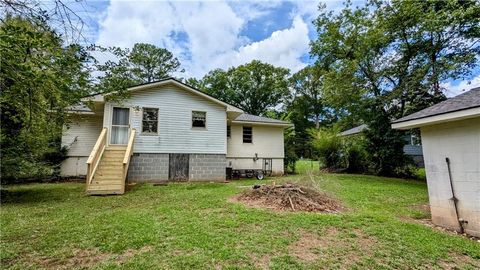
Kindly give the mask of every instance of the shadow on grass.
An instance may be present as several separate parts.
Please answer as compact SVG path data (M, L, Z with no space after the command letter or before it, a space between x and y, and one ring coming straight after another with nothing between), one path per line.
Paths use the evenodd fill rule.
M70 191L60 188L54 188L47 186L43 187L38 185L34 187L25 186L23 187L2 187L0 191L1 195L0 200L1 204L26 204L50 202L59 202L67 200L69 196L65 196L65 193ZM82 190L79 187L78 190L79 194L83 194Z

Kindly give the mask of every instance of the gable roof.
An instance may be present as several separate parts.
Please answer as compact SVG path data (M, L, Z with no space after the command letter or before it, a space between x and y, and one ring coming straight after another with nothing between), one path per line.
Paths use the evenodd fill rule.
M135 85L128 88L127 87L127 91L132 92L144 90L162 86L169 84L171 84L207 99L213 102L226 107L228 111L240 113L243 113L243 110L235 106L228 103L222 101L212 96L182 82L172 77L164 79L152 82ZM93 94L85 97L86 100L91 100L99 102L104 102L104 97L111 93L96 93L98 94Z
M346 136L358 134L360 133L368 127L366 124L362 124L362 125L357 126L353 128L347 130L340 133L341 136Z
M249 123L253 124L258 123L269 124L273 125L286 126L292 126L292 124L288 122L276 119L259 116L244 113L239 116L232 121L234 123Z
M243 110L235 106L220 100L204 92L186 84L172 77L152 82L135 85L128 88L127 91L139 91L162 86L168 84L172 84L190 92L198 95L210 100L227 108L227 113L232 113L233 123L246 123L263 124L281 126L294 126L290 123L285 121L243 113ZM71 113L93 113L88 107L83 104L79 104L66 109ZM84 100L91 100L99 102L104 102L104 96L109 94L100 93L87 95Z
M415 113L409 115L393 121L391 126L394 128L405 128L408 126L414 127L441 122L463 119L470 117L480 116L480 86L455 97L451 98Z

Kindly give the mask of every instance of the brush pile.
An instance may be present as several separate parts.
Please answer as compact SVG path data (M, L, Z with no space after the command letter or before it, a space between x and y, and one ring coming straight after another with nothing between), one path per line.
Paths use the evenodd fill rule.
M298 211L315 212L338 213L343 209L340 203L324 194L310 188L286 183L288 184L276 185L256 185L240 194L236 199L236 200L253 207L263 207L283 211Z

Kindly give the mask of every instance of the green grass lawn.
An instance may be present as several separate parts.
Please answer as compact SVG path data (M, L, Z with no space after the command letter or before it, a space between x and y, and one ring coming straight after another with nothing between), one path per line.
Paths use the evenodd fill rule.
M306 170L300 175L267 179L278 183L284 181L299 182L319 188L342 201L349 211L339 214L296 213L247 208L227 200L242 190L241 186L250 185L260 181L249 180L227 183L173 183L166 186L137 185L123 196L89 197L84 195L84 185L75 183L15 185L3 187L1 213L1 268L19 269L38 268L70 269L74 268L123 269L303 269L343 269L347 268L410 269L460 268L474 269L480 265L480 243L465 238L439 231L415 222L412 218L424 218L429 215L415 206L428 203L426 185L421 182L356 175L313 174Z

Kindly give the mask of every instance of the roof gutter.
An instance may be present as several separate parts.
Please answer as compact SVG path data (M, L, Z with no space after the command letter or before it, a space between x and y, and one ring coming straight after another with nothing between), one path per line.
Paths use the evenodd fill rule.
M257 125L271 126L280 127L294 127L294 125L290 123L275 123L267 122L249 121L235 121L235 120L231 122L235 124L240 124Z
M408 129L417 128L423 126L432 125L447 122L462 120L471 118L480 117L480 107L472 108L446 113L435 115L409 120L397 122L393 122L391 126L394 129L404 130Z

